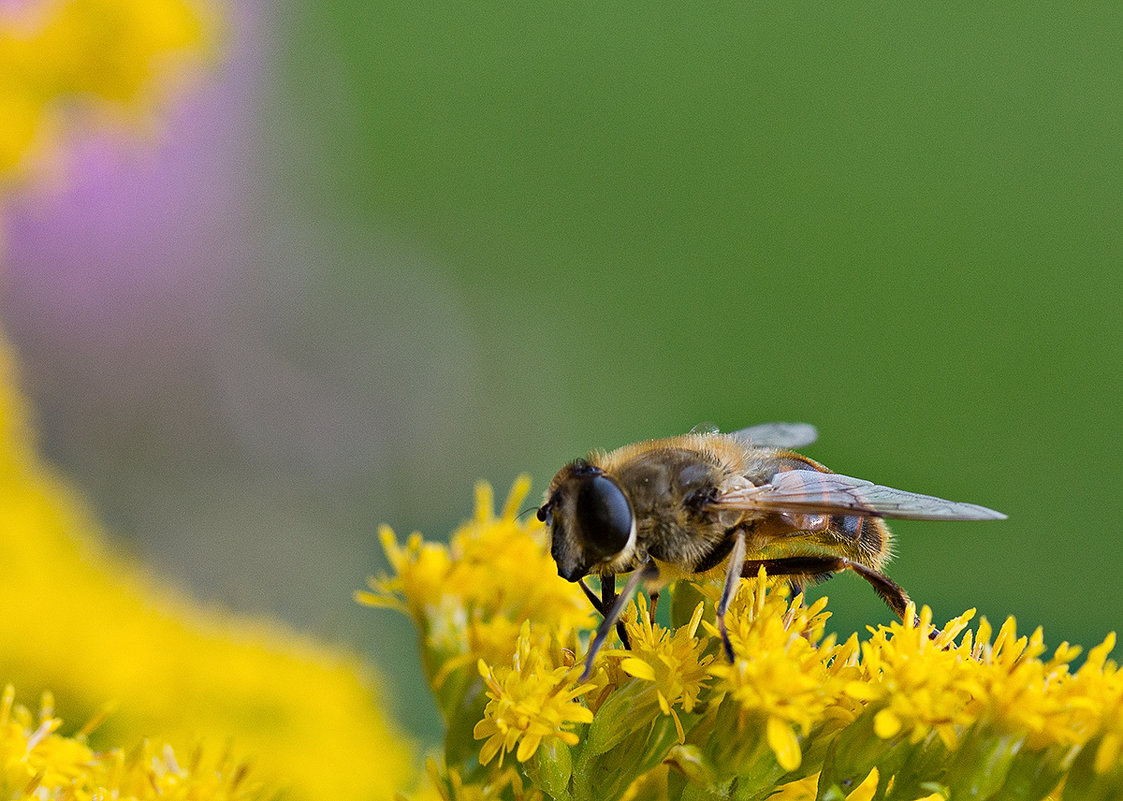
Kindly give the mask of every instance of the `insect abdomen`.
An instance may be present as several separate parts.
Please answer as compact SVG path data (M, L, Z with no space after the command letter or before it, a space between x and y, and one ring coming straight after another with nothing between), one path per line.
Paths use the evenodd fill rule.
M875 569L880 568L888 559L891 534L886 524L878 518L836 515L832 516L829 529L846 548L851 558Z
M890 556L891 533L887 525L880 518L843 515L835 515L830 518L829 528L814 537L814 540L841 550L844 555L869 567L880 569ZM781 454L779 461L779 471L812 469L824 473L832 472L823 465L801 454L788 451Z

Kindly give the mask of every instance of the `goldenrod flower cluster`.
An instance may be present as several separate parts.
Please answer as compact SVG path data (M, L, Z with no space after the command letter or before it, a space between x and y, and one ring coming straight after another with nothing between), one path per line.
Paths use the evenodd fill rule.
M206 25L198 3L185 0L39 0L35 2L5 3L0 10L0 187L25 171L30 163L48 153L77 111L142 112L169 81L169 70L202 53L207 38Z
M477 665L487 687L488 702L483 717L472 730L476 739L488 738L480 750L479 761L486 765L498 753L501 765L504 753L517 750L516 759L525 763L537 750L545 738L557 738L568 746L578 745L579 737L567 727L568 723L591 723L593 716L589 708L573 701L595 685L583 684L573 687L568 680L569 666L550 668L551 660L535 644L529 634L529 622L525 622L516 645L516 652L510 667L492 668L481 658Z
M394 608L409 614L418 625L423 642L423 666L436 693L450 699L459 698L468 684L478 684L477 662L482 658L488 665L505 665L515 657L520 636L536 645L539 654L572 653L579 645L578 633L589 627L592 617L588 602L557 576L550 557L541 546L539 523L519 521L516 508L529 491L529 480L521 477L497 518L491 488L483 483L476 487L476 516L453 533L449 546L425 542L416 532L402 546L388 527L381 528L380 538L395 575L371 580L371 591L356 593L357 600L365 604ZM523 625L527 620L547 624L525 631ZM559 666L552 663L539 663L538 668Z
M71 736L58 733L63 721L54 715L54 700L45 693L38 714L14 703L15 689L9 684L0 697L0 799L91 801L98 799L163 799L167 801L252 801L271 797L274 793L252 777L247 765L234 759L227 750L195 748L185 760L180 760L170 746L144 742L127 752L120 749L98 752L87 743L90 724Z
M418 625L424 666L448 726L443 759L431 761L429 797L453 799L683 799L819 799L823 801L1109 799L1123 798L1123 675L1109 657L1115 637L1092 649L1079 669L1069 667L1081 650L1065 643L1048 655L1040 631L1020 637L1011 618L995 631L984 618L971 629L971 610L936 629L927 608L902 621L839 641L826 633L827 600L807 603L764 575L743 582L726 618L736 660L726 662L712 617L717 584L682 582L670 589L670 626L654 622L642 595L624 616L631 646L603 650L588 681L580 682L582 656L596 619L584 612L582 591L558 578L541 525L517 517L529 484L520 478L497 516L489 488L479 486L474 518L456 531L447 547L412 535L403 547L388 529L382 535L394 574L375 579L359 600L406 611Z

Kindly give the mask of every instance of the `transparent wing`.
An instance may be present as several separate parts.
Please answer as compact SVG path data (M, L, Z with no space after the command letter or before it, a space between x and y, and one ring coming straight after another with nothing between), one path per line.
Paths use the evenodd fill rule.
M793 470L777 473L767 484L728 492L714 500L717 507L762 512L810 514L846 514L858 516L926 520L972 520L1005 519L1007 515L978 505L951 501L874 484L868 481L834 473L824 473L808 470Z
M818 437L817 429L810 424L799 423L772 422L749 427L733 432L732 436L745 440L754 446L792 449L799 448L814 443Z

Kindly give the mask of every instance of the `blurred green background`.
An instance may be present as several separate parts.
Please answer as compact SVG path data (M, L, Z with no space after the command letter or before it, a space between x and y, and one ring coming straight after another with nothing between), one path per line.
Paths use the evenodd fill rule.
M411 630L401 619L353 606L349 592L385 565L373 534L379 522L440 537L469 512L472 482L486 477L502 495L517 472L529 470L540 490L559 465L591 448L680 433L705 420L729 429L774 419L814 422L822 440L806 452L835 470L906 489L984 504L1010 514L1005 523L900 523L892 576L943 620L973 605L994 621L1015 613L1023 630L1044 625L1047 642L1094 644L1119 625L1120 518L1123 256L1123 11L1118 7L721 3L688 8L582 2L448 4L326 0L229 8L230 52L170 116L159 141L130 149L99 143L78 148L66 188L22 201L11 222L3 317L21 353L49 455L84 488L123 542L204 597L250 611L276 613L328 639L354 642L384 669L398 715L417 737L433 740L438 726L420 684ZM839 632L890 618L863 582L843 576L827 584Z

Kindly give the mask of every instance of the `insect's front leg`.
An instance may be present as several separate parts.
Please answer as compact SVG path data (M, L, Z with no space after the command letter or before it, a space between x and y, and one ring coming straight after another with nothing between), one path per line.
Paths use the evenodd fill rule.
M615 574L600 576L601 586L601 596L599 597L586 585L583 578L578 582L585 595L593 607L602 617L606 616L608 611L612 609L617 596L615 590ZM625 627L622 622L617 622L616 626L617 632L625 648L630 649L630 644Z
M616 591L616 578L615 574L601 576L601 601L603 612L607 618L607 612L613 609L617 598ZM616 630L619 637L625 648L630 650L630 642L623 622L618 620L616 623Z
M605 611L602 603L600 599L588 586L583 578L578 580L578 583L585 595L597 613L603 616Z
M606 577L602 590L601 606L607 610L587 653L583 672L579 680L584 681L590 676L595 657L603 645L613 627L618 624L623 628L619 618L627 604L635 595L641 583L655 581L659 575L658 568L653 561L649 560L631 574L623 590L619 595L615 595L615 576ZM605 593L605 588L611 588L611 595Z

